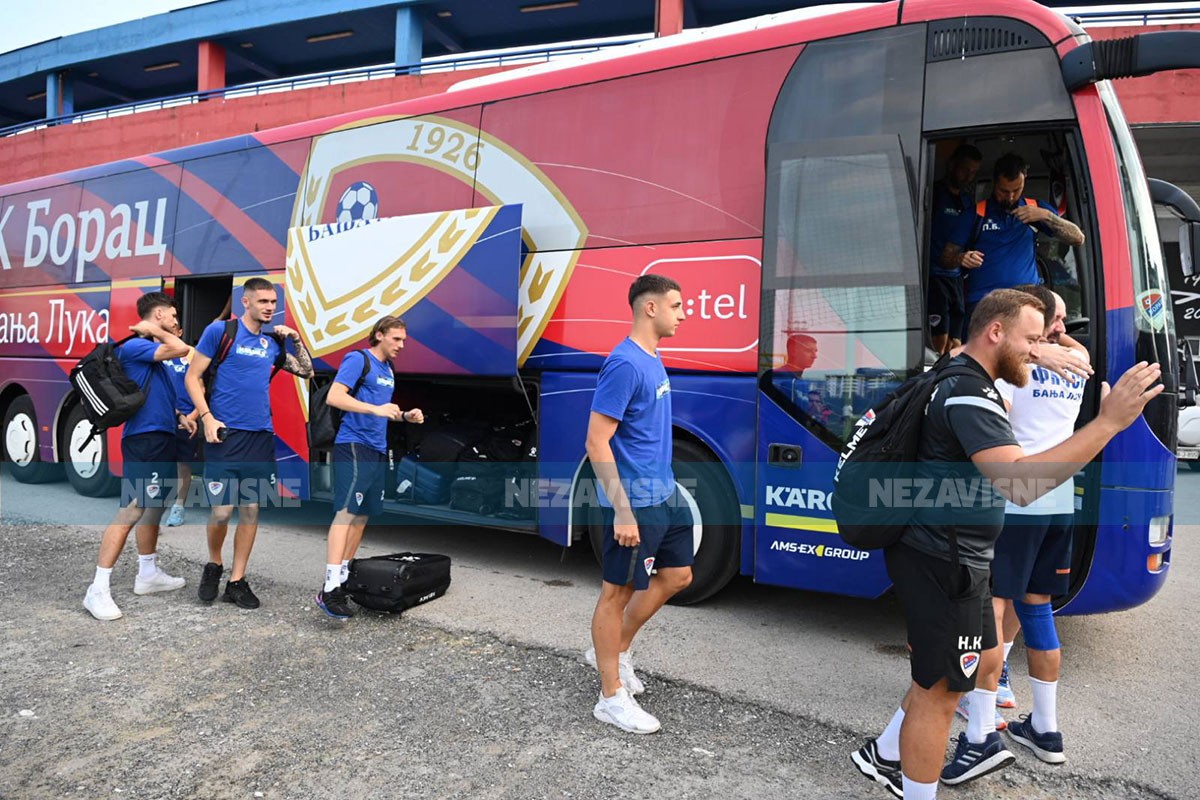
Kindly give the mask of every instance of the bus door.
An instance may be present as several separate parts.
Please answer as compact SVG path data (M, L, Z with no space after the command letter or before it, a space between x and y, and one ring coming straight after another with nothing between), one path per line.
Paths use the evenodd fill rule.
M923 359L923 311L917 243L908 174L898 136L879 135L772 145L769 149L761 313L755 514L756 528L754 575L759 582L869 597L880 596L890 585L880 552L854 549L840 539L830 508L833 468L856 419L917 368Z

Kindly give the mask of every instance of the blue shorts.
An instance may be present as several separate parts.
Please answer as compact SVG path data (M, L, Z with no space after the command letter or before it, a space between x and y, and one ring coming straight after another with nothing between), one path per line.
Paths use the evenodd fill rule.
M226 442L205 443L205 465L204 472L206 492L210 506L278 504L274 432L268 431L249 431L230 429Z
M995 545L995 553L992 565L992 592L995 597L1021 601L1026 593L1041 594L1054 596L1067 594L1070 585L1073 521L1073 514L1046 515L1005 514L1005 527Z
M190 437L186 430L178 429L175 434L176 442L176 454L175 459L177 463L184 463L195 466L200 463L199 445L204 436L202 428L194 435Z
M645 590L655 568L692 567L695 548L693 532L694 522L690 509L677 489L666 501L657 505L633 509L638 525L640 541L638 547L623 547L615 541L614 513L611 508L603 507L603 581L620 586L634 585L635 590Z
M387 473L387 454L357 443L335 444L332 455L335 482L334 499L335 511L346 510L355 515L371 516L381 513Z
M121 448L124 462L120 503L122 508L135 501L139 508L161 508L175 490L176 480L175 451L175 438L173 433L154 431L121 438Z

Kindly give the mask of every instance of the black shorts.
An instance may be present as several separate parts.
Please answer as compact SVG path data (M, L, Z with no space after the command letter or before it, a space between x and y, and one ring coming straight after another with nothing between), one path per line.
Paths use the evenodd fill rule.
M235 505L263 505L278 504L278 495L274 433L270 431L250 431L230 429L226 441L218 443L205 443L205 463L204 472L206 492L210 506Z
M179 463L187 463L195 468L200 462L200 443L204 436L202 427L195 434L190 436L186 430L178 429L175 434L176 444L176 453L175 460Z
M172 433L155 431L123 437L121 441L122 456L124 461L120 503L123 508L135 500L139 508L161 508L174 493L176 483L175 438Z
M332 454L335 484L334 497L335 511L346 510L355 515L373 516L381 512L387 472L387 458L386 454L358 443L335 444Z
M989 571L961 565L952 566L948 561L925 554L904 544L897 544L885 550L885 562L904 612L911 651L912 680L926 690L945 677L949 691L964 692L974 690L977 670L983 652L998 645L989 587Z
M657 505L633 509L638 526L640 542L637 547L620 546L615 540L614 513L610 507L603 508L603 581L620 586L634 585L635 590L646 590L654 570L659 568L690 567L694 561L694 524L692 512L677 488L666 501Z
M927 295L927 311L929 328L932 335L949 335L954 338L958 338L958 332L962 329L964 312L963 282L961 277L947 277L930 275Z
M1066 595L1070 585L1073 521L1074 514L1046 515L1030 515L1006 514L1005 527L996 543L992 572L993 593L996 597L1021 601L1026 593L1050 595Z

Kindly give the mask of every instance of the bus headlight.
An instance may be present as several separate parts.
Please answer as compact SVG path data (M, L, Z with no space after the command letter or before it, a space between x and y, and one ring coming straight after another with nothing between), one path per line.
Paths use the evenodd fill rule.
M1171 523L1171 515L1150 518L1149 527L1149 546L1156 547L1164 545L1168 540Z

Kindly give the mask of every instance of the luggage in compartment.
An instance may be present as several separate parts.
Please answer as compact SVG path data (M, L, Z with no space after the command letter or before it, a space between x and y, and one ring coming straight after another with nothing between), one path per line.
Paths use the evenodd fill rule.
M353 600L359 605L373 610L397 613L445 595L451 581L451 559L447 555L403 552L395 554L355 560L351 562L345 588Z
M449 502L453 477L432 468L411 455L406 455L394 466L394 477L396 484L396 493L398 501L422 505L441 505Z

